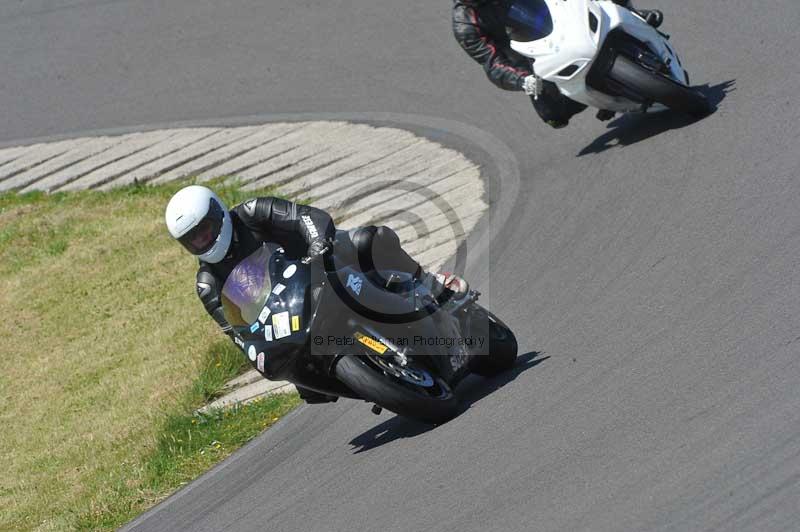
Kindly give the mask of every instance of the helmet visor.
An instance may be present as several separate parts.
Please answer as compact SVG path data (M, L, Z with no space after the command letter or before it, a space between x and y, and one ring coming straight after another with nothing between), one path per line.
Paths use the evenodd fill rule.
M196 255L201 255L211 249L216 242L220 234L224 218L224 213L219 203L212 198L209 201L209 208L207 213L199 223L182 236L177 239L190 253Z
M553 20L548 6L544 0L514 0L508 9L506 24L506 30L510 39L521 42L529 42L545 38L553 32Z

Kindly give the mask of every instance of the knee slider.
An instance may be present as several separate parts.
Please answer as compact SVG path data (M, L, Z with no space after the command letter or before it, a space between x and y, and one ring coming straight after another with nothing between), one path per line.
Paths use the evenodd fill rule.
M354 231L351 237L353 243L359 253L370 251L372 246L372 242L378 230L375 226L367 226L365 227L361 227Z

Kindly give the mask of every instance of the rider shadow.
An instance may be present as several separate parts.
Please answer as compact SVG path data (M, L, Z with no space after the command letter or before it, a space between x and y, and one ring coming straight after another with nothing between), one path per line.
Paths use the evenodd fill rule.
M538 357L541 353L536 351L518 356L516 365L510 370L492 378L469 377L459 385L459 396L461 400L461 407L458 416L470 408L473 404L514 380L517 376L551 357ZM399 439L414 437L434 429L436 425L420 422L399 416L395 416L359 435L349 442L354 449L355 454L370 450Z
M634 144L673 129L679 129L697 122L716 112L719 105L729 93L735 90L735 80L730 80L713 86L707 84L693 87L705 95L712 107L712 112L703 117L693 117L680 113L664 112L650 115L642 114L625 114L608 124L609 131L600 136L578 153L578 157L590 154L598 154L617 146L626 146Z

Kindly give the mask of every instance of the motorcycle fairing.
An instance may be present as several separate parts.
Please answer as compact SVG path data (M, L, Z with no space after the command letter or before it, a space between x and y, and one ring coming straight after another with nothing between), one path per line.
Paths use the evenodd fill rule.
M311 323L306 294L311 274L310 267L300 261L288 259L283 253L274 253L272 247L264 245L234 267L223 286L222 295L223 308L226 318L243 341L243 349L246 353L252 346L255 351L266 355L262 373L269 379L277 379L295 354L306 347ZM276 334L276 325L281 325L285 316L289 334ZM255 360L249 357L256 368ZM291 275L283 276L289 270Z
M635 13L608 0L568 0L544 0L548 6L553 20L554 31L544 38L528 42L510 41L511 48L521 54L534 60L533 67L535 74L548 81L554 82L562 93L574 100L597 108L623 112L641 110L641 103L623 97L606 94L587 86L586 77L611 31L624 32L647 46L649 50L665 64L674 80L684 84L687 76L675 52L662 35Z
M287 258L285 254L262 248L236 266L223 287L223 307L238 336L243 340L240 346L256 368L269 380L286 380L318 392L348 397L358 397L333 376L333 368L337 359L345 355L394 357L402 348L403 354L428 367L448 381L457 380L466 367L454 368L448 350L437 347L416 346L400 347L381 338L434 337L444 331L455 335L460 334L460 325L450 313L440 309L428 289L405 274L398 272L384 272L380 275L364 274L349 265L327 273L320 262L308 264ZM354 340L346 349L331 345L312 345L312 336L334 333ZM279 338L274 329L276 316L288 316L291 331L285 336ZM381 283L386 279L393 279L388 289ZM359 335L374 341L358 341ZM378 345L386 346L386 350L380 354ZM263 359L263 369L255 361Z

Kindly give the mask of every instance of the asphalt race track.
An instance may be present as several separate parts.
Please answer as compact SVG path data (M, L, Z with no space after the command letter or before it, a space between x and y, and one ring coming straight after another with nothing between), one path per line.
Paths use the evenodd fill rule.
M495 90L451 37L448 2L205 0L31 0L0 3L0 143L107 128L290 113L335 113L406 126L468 153L496 180L509 179L518 190L494 195L495 218L472 249L470 269L489 264L493 276L474 274L473 284L490 294L491 305L517 331L523 356L515 372L493 381L472 380L464 384L465 413L435 430L385 414L375 418L366 404L349 401L299 409L220 466L133 523L133 530L415 531L420 530L796 530L800 521L800 136L799 76L792 52L800 48L800 2L781 0L764 5L748 1L662 2L664 25L693 77L718 105L718 112L696 124L677 116L619 119L605 125L586 112L565 129L553 132L538 122L525 96ZM493 141L490 147L475 146L476 129Z

